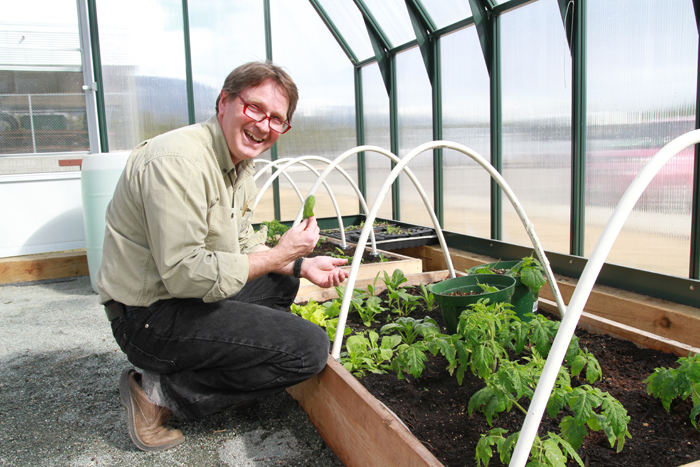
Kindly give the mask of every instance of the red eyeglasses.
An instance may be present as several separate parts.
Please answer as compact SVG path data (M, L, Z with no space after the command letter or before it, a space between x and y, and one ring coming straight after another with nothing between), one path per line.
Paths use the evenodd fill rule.
M290 124L277 117L273 117L268 115L255 105L248 103L238 94L239 98L244 105L243 112L246 116L257 122L265 120L269 120L269 128L273 131L283 134L292 129Z

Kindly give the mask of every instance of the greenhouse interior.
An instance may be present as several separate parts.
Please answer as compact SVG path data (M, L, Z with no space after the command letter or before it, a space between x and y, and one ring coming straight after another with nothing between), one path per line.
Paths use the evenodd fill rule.
M5 6L0 26L0 319L7 332L0 389L4 413L19 396L37 413L4 417L0 465L117 465L542 466L700 466L700 115L700 0L139 0L38 0ZM115 381L127 361L112 337L96 275L107 247L105 217L118 184L142 143L188 126L207 127L230 97L223 87L229 72L251 62L273 64L288 73L298 90L297 108L276 116L240 99L245 116L278 138L254 158L255 195L241 209L253 211L246 228L265 234L272 249L310 216L316 219L328 257L347 260L341 286L321 286L294 269L301 285L290 311L324 328L330 344L328 363L321 373L282 392L299 408L305 428L268 422L256 412L252 439L235 412L218 415L213 425L174 422L191 440L169 451L142 454L130 443ZM75 371L74 359L100 359L80 368L101 374L90 386L76 386L70 391L100 393L100 408L113 418L91 425L88 415L68 411L54 391L49 406L40 405L48 387L69 387L54 372ZM71 306L82 307L92 335L85 343L58 328L44 329L47 309L79 314ZM263 437L289 446L289 450L256 451ZM46 361L47 348L54 363L39 372L27 362ZM43 428L14 428L20 416ZM35 451L23 447L34 438L49 446ZM46 306L31 294L55 293ZM313 442L294 438L295 432L312 436ZM28 386L9 390L18 379ZM232 151L232 165L244 173Z

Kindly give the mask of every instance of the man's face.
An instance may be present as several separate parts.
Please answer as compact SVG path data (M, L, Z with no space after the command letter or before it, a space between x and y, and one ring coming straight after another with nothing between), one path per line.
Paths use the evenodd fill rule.
M219 105L219 111L217 116L224 133L233 163L237 164L242 161L254 158L272 147L281 134L269 129L269 119L257 122L244 114L244 103L235 95L231 96L223 91ZM269 116L277 117L285 121L289 103L284 88L269 78L257 86L247 88L240 92L240 96L246 103L255 105Z

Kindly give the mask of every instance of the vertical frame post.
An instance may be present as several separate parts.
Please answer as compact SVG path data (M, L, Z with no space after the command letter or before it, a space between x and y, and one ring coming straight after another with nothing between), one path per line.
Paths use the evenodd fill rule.
M187 94L188 114L189 124L194 124L196 121L195 114L193 85L192 62L191 58L190 35L188 4L188 0L182 0L183 28L186 71L186 88Z
M272 54L271 18L271 13L270 0L264 0L264 13L265 35L266 55L266 59L271 62L273 61ZM281 220L281 206L280 201L279 178L276 178L272 183L273 191L274 219ZM271 160L275 162L278 158L277 143L275 143L271 149ZM272 167L273 175L277 168Z

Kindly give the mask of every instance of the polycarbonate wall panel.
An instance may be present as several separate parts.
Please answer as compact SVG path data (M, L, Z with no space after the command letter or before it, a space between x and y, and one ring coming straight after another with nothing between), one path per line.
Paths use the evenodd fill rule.
M375 56L362 15L360 11L354 3L346 0L319 0L318 2L323 8L359 61L363 61Z
M698 37L692 0L661 2L650 0L622 0L618 1L590 0L588 4L588 91L588 115L585 254L589 256L616 204L635 176L658 150L671 140L694 128L698 48ZM683 151L668 162L647 188L625 224L606 262L669 274L688 277L692 199L693 147Z
M363 103L365 144L379 147L387 151L391 151L389 99L378 65L374 63L362 68ZM381 187L391 172L391 161L382 154L367 151L365 155L367 202L371 210ZM380 206L378 217L392 219L392 213L391 192L389 192Z
M472 16L470 5L468 0L420 0L438 29L442 28L459 21Z
M79 170L79 166L59 167L57 159L78 158L89 149L88 133L81 61L77 6L75 0L57 0L37 8L36 2L5 3L0 18L0 114L0 175L38 173Z
M404 157L421 144L432 141L432 99L431 86L419 48L415 47L396 56L399 148L399 157ZM418 191L408 176L402 173L400 177L401 220L422 225L432 225L429 213ZM434 207L433 184L433 150L428 150L415 157L408 165L420 183L430 202Z
M246 62L266 60L265 39L264 8L263 2L232 2L224 0L188 1L192 71L196 122L202 122L215 114L215 103L225 79L234 68Z
M381 28L387 36L393 48L415 39L415 35L405 2L404 0L363 0Z
M502 15L500 28L502 43L503 153L502 157L504 177L520 201L545 250L569 253L571 165L571 57L556 0L541 0ZM533 245L519 217L507 197L503 195L502 237L503 241L529 246Z
M97 0L96 5L99 27L104 94L106 113L108 141L110 151L131 149L143 140L188 124L184 39L181 3L162 0L127 0L119 2Z
M299 102L292 120L292 129L278 140L278 158L286 158L310 155L323 157L330 161L356 145L354 86L354 71L351 63L309 2L305 0L272 0L271 7L273 60L287 70L295 81L299 90ZM326 179L340 208L341 215L358 214L358 197L352 186L337 170ZM293 219L302 205L289 184L283 180L280 184L282 207L282 219ZM297 165L291 175L304 196L318 178L312 171ZM336 216L336 211L325 189L321 188L317 191L315 214L319 217ZM357 155L343 161L341 166L357 183ZM314 163L320 173L327 166L322 163Z
M475 27L469 27L441 38L443 139L461 144L475 151L490 162L490 80ZM488 238L490 234L490 177L486 171L468 156L458 151L443 149L444 229L469 235Z

